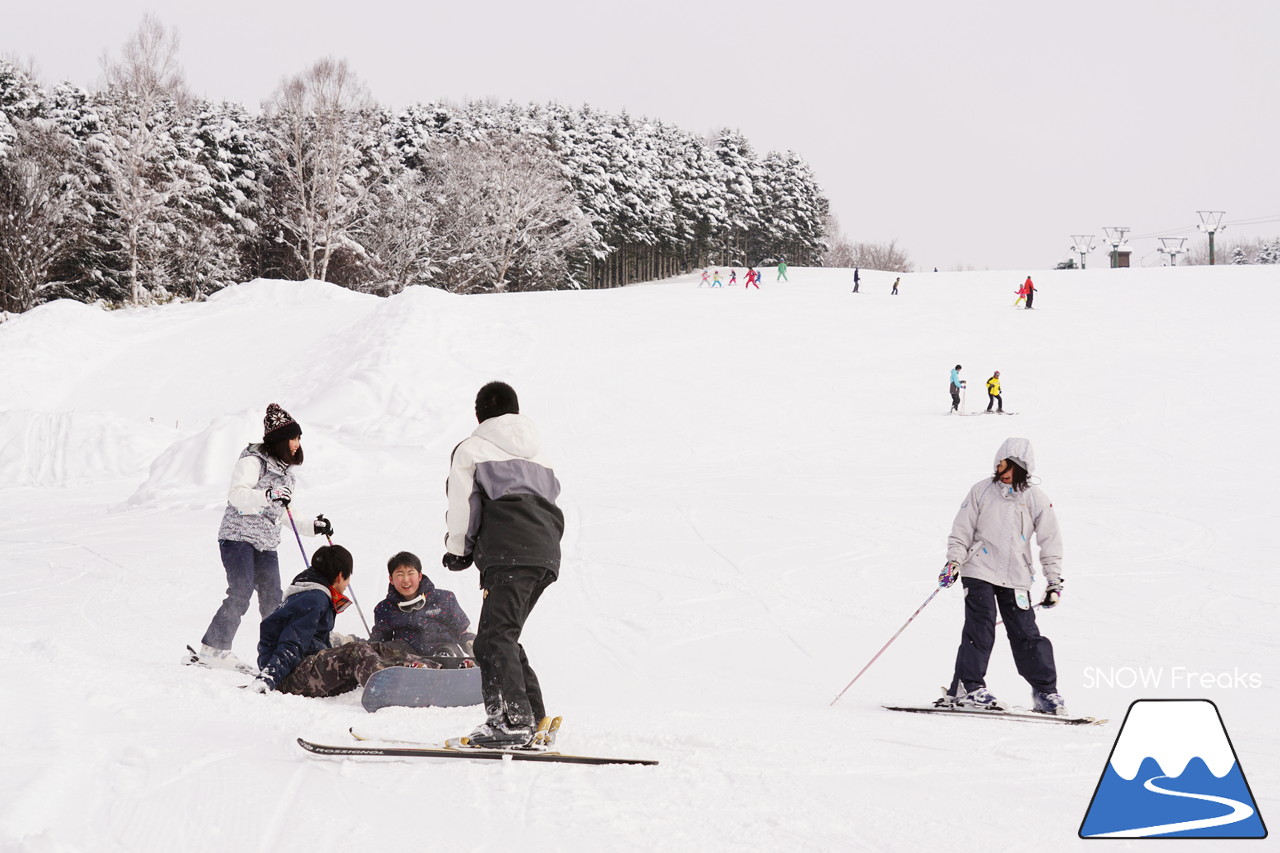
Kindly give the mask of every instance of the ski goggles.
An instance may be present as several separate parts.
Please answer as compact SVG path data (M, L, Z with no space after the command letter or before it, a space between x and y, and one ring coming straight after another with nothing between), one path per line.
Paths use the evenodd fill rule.
M402 612L415 612L422 609L426 604L426 599L425 595L420 593L415 598L397 603L399 608Z

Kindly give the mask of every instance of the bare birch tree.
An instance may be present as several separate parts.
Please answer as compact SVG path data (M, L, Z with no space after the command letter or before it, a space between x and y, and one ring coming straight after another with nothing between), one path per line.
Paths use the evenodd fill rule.
M180 38L175 30L168 30L152 13L147 13L117 60L104 56L103 64L106 87L102 95L105 132L89 142L101 180L96 205L103 220L99 237L110 253L120 256L124 283L133 304L140 304L148 293L163 293L173 288L171 277L176 271L165 269L163 242L173 235L181 215L175 200L191 187L173 135L182 103L191 100L176 57Z
M265 153L273 160L272 203L282 242L288 245L304 278L326 281L334 251L351 243L373 181L362 163L361 143L374 128L373 107L365 88L343 60L322 59L305 72L284 80L266 105Z
M180 38L177 28L167 29L156 15L147 11L137 29L123 47L121 57L117 59L106 55L101 59L104 76L104 88L127 91L143 102L151 104L166 98L184 107L192 101L178 57Z
M568 278L568 255L586 246L590 238L590 225L576 204L574 192L547 149L532 139L512 137L482 143L456 142L442 146L430 159L433 183L438 189L438 202L452 213L444 224L441 249L442 280L448 289L463 292L564 288Z

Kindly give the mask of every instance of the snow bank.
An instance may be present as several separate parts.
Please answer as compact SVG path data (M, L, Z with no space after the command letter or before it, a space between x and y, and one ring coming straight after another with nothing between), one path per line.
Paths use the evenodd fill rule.
M136 475L145 469L148 461L173 439L175 431L156 424L133 422L120 417L98 412L37 412L25 410L0 411L0 481L9 486L64 486Z

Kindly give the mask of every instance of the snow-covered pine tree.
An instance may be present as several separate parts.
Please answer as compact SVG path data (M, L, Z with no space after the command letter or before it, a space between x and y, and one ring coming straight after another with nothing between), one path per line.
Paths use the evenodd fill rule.
M751 236L771 227L770 200L764 197L762 189L764 174L761 164L756 161L751 145L741 132L725 128L716 135L712 150L719 165L726 215L725 227L718 237L720 242L716 262L722 264L754 264L764 262L767 258L756 249L756 256L752 256Z
M177 201L184 213L182 229L172 248L176 263L184 272L179 293L184 297L197 299L247 277L249 242L259 232L256 219L261 209L260 175L264 167L256 123L240 105L232 103L215 104L197 100L185 114L177 141L191 181L187 191Z

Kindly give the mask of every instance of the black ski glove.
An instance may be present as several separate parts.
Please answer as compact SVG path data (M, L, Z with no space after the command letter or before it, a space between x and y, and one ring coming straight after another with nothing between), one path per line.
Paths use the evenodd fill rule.
M265 492L265 496L268 501L277 503L286 508L290 505L291 499L291 490L285 486L269 487Z
M446 552L443 556L442 561L442 565L450 571L461 571L470 567L473 563L471 556L461 556Z
M1044 597L1041 603L1042 608L1047 609L1052 608L1058 604L1061 597L1063 586L1061 580L1050 582L1046 588Z
M314 525L314 531L316 535L322 535L328 537L332 537L334 533L331 522L321 514L317 516Z

